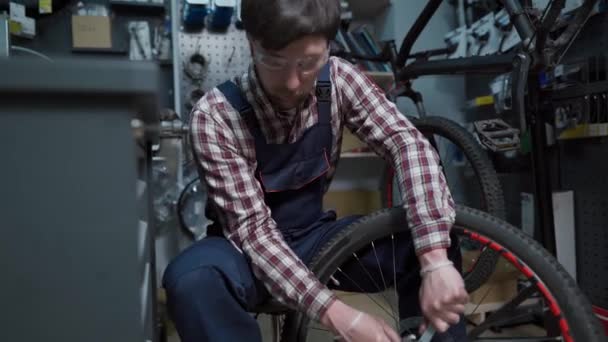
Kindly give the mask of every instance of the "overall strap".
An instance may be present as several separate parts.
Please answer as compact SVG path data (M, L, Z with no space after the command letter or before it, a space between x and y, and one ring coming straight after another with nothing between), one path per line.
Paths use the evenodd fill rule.
M232 81L227 81L216 87L224 94L224 95L233 108L238 111L242 118L244 119L256 140L265 141L261 130L252 108L245 95L242 91L239 86Z
M216 87L224 94L224 95L233 108L239 112L242 115L253 110L245 96L239 87L232 81L227 81Z
M315 93L317 101L317 107L319 115L319 123L325 124L329 124L331 121L331 91L330 68L330 64L328 61L323 67L320 72L318 76Z

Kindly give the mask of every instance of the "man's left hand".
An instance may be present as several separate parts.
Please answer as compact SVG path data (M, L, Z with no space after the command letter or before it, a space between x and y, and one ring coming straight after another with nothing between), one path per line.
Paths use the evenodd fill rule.
M463 279L461 275L452 265L438 268L424 275L422 281L419 294L420 304L422 312L427 321L435 327L438 332L445 332L450 326L458 323L461 315L464 311L465 306L469 299L465 288ZM434 250L419 257L422 269L443 263L448 262L446 250Z

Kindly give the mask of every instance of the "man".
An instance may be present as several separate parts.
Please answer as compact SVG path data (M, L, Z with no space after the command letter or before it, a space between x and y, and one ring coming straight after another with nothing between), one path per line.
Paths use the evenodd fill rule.
M348 62L329 56L329 42L336 34L340 21L340 8L338 0L243 0L241 17L250 43L253 62L248 73L210 91L199 101L192 114L192 142L222 236L205 238L187 249L170 264L164 276L170 312L183 341L262 341L256 320L248 313L271 296L294 309L302 311L347 341L400 341L398 335L385 323L342 302L305 267L324 242L355 219L351 217L336 220L335 212L322 212L322 198L332 177L339 156L342 128L346 126L395 167L405 192L410 233L400 237L399 263L408 262L398 272L400 315L406 317L417 314L420 308L427 321L443 333L460 320L467 298L461 275L446 255L458 256L457 244L448 237L455 215L452 201L434 151L423 137L370 80ZM454 340L462 342L463 326L461 322L448 330Z

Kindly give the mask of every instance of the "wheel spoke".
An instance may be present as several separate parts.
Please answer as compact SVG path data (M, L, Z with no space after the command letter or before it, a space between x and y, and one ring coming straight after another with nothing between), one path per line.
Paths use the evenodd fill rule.
M353 253L353 256L357 261L367 276L371 281L374 285L382 297L386 301L390 308L393 312L393 316L392 317L396 319L395 320L398 324L398 319L395 318L394 313L392 306L390 303L390 299L386 296L385 292L384 294L386 288L382 289L379 286L372 276L363 264L358 257L356 253Z
M388 289L388 287L385 280L378 256L376 251L374 242L372 241L371 243L374 254L378 267L381 277L383 285L383 289ZM396 328L398 329L399 327L399 322L397 318L396 318L399 314L395 315L395 311L393 308L392 304L387 299L387 302L389 306L393 312L395 319ZM396 305L398 309L398 301ZM397 298L394 299L398 300ZM393 285L396 286L396 284Z
M342 268L337 268L337 270L349 280L364 294L373 302L379 307L388 315L392 318L394 318L391 312L388 311L384 306L379 303L371 296L356 282L347 274L340 269Z
M391 234L391 244L393 248L393 290L395 294L395 298L397 301L397 308L399 305L399 295L397 295L397 265L396 267L397 263L395 256L395 234ZM400 331L401 329L397 323L397 330Z
M393 259L393 282L394 296L397 301L397 306L399 305L398 302L399 303L397 291L396 269L396 267L395 248L394 235L395 234L391 234L392 253ZM399 325L397 322L397 327L396 327L399 331Z
M488 296L491 291L496 285L497 284L492 284L487 290L477 304L477 305L473 311L470 315L471 315L475 314L478 309L485 299Z

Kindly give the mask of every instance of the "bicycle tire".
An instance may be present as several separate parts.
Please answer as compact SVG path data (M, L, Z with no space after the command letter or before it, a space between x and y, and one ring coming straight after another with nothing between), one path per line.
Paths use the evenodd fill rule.
M574 281L554 258L535 241L513 226L482 211L457 205L456 228L488 238L504 255L508 253L517 265L531 272L533 283L543 285L555 305L551 305L554 314L561 318L560 325L563 332L569 334L570 339L566 338L566 341L588 342L605 342L605 337L597 319L592 312L590 303L577 287ZM335 270L356 252L371 242L403 230L405 213L404 208L393 208L382 210L363 218L346 228L331 239L313 259L309 267L322 283L327 283ZM305 334L309 321L305 314L298 312L289 312L286 318L282 333L282 341L291 341L302 342L306 340Z
M179 229L182 233L184 237L191 241L193 241L202 238L202 229L197 232L193 231L190 226L188 221L184 216L188 210L187 203L192 197L192 192L197 186L201 188L200 192L203 193L204 201L202 207L204 211L207 199L205 184L201 182L198 170L196 165L192 160L183 164L184 174L184 183L186 184L181 190L178 198L174 206L174 212L178 219ZM208 220L206 213L202 213L206 222Z
M501 184L496 172L486 153L469 132L457 123L449 119L436 116L429 116L421 118L409 118L413 125L428 139L430 135L437 135L447 139L459 148L463 153L466 159L470 162L481 189L481 205L479 209L483 210L496 217L502 219L506 217L505 201ZM498 255L491 250L482 251L473 270L464 275L467 290L472 291L480 287L491 275L494 270ZM384 187L381 192L383 207L388 208L393 207L392 194L394 172L390 166L385 170Z
M503 219L506 217L505 201L501 184L497 174L486 152L469 132L456 122L446 118L437 116L429 116L421 118L416 118L412 117L408 118L417 129L427 138L431 135L437 135L446 138L460 149L471 164L476 177L479 181L482 192L481 205L480 209L487 212L496 217ZM388 196L383 196L383 203L386 208L394 206L388 202ZM383 195L388 191L385 187ZM387 185L390 180L386 177ZM388 170L384 174L389 174Z

